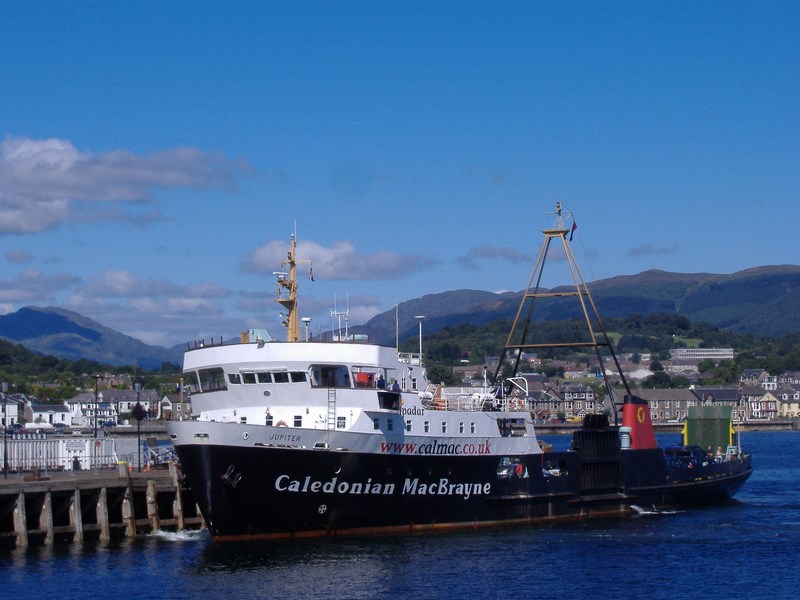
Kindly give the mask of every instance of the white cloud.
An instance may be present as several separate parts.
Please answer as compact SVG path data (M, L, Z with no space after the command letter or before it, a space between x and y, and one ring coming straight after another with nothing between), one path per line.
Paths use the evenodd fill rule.
M31 233L51 229L64 222L79 220L141 218L114 211L104 211L102 205L109 202L138 203L151 201L155 189L235 187L235 177L252 170L245 161L230 161L217 153L210 154L197 149L184 147L138 156L125 149L100 154L78 151L69 140L54 139L36 140L8 136L0 145L0 233ZM143 216L146 221L158 217L156 211Z
M434 265L435 261L419 255L405 255L392 252L382 252L370 254L359 253L351 242L345 241L334 242L332 246L328 248L314 242L300 241L297 245L296 253L299 273L309 272L311 265L299 261L313 261L313 275L315 279L328 281L381 280L398 278ZM287 244L281 241L272 241L255 250L242 265L243 271L255 273L270 273L281 269L281 263L287 259Z
M467 268L473 269L477 267L477 263L483 261L498 260L515 263L520 262L530 262L532 257L512 247L498 247L487 245L481 245L470 249L466 255L457 258L458 263Z
M80 283L80 278L67 274L47 275L35 269L26 269L14 278L0 281L0 302L28 303L47 304L54 301L57 293L74 287Z
M85 295L93 297L134 297L138 298L157 297L188 299L196 298L223 297L228 295L227 291L215 284L199 284L185 286L164 280L140 279L128 271L122 270L108 270L95 277L91 278L84 291Z
M33 261L33 255L29 251L25 250L10 250L5 253L6 258L9 262L18 264L29 263Z

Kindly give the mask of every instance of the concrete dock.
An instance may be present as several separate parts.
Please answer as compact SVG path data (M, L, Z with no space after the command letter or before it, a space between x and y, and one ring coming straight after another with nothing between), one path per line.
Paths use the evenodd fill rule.
M22 547L63 543L80 543L90 540L108 540L161 530L203 529L204 523L191 490L184 487L176 467L173 463L166 468L144 472L130 471L125 463L116 468L87 471L67 471L12 473L5 479L0 469L0 545Z

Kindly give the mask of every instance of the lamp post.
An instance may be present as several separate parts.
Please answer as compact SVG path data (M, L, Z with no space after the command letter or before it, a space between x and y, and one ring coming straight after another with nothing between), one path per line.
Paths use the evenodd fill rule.
M419 323L419 363L422 367L422 322L426 316L423 315L419 315L415 316Z
M8 383L4 381L2 383L2 390L4 403L3 432L3 438L4 460L3 464L4 478L7 479L9 470L8 457L7 432L8 426L7 398Z
M94 396L93 419L93 434L94 438L97 438L98 428L97 414L98 412L98 380L102 377L99 375L94 375Z
M93 412L94 420L93 434L94 438L93 451L93 457L94 459L92 467L96 466L97 462L97 449L99 442L97 441L98 429L98 381L103 376L97 375L93 375L95 383L94 388L94 408Z
M137 444L138 466L138 472L141 472L141 424L143 408L140 403L140 393L141 385L138 381L135 386L137 401L135 408L134 407L135 416L137 420Z

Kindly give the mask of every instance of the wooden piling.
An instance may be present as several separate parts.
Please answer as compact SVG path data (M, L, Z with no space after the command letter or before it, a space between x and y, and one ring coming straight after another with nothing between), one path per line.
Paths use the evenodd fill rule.
M190 490L181 488L177 469L171 467L169 471L155 471L145 474L124 472L52 473L45 477L19 477L0 480L0 545L23 547L38 544L50 545L63 542L106 541L116 537L131 537L139 534L162 529L172 530L199 529L205 526Z

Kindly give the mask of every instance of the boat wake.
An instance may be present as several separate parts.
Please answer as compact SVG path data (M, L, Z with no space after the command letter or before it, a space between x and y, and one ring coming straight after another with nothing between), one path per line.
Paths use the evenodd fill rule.
M660 510L654 507L650 510L645 509L637 505L631 504L630 507L635 512L637 516L650 515L655 515L676 514L684 511L674 510Z
M191 530L175 531L157 530L147 534L149 537L171 542L189 542L203 540L209 536L205 530Z

